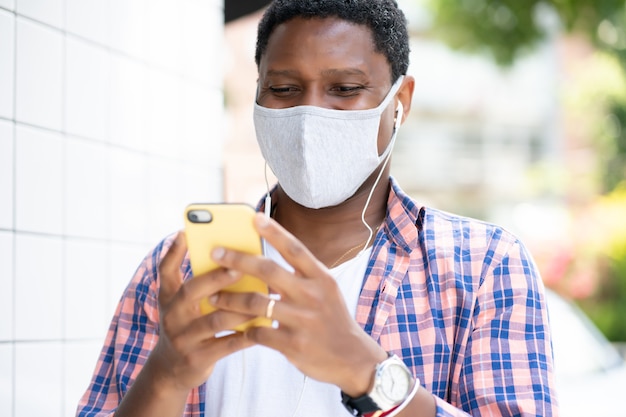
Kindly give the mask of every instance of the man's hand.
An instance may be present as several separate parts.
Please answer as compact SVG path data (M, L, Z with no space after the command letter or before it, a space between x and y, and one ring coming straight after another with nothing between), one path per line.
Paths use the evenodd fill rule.
M325 266L313 256L305 246L274 221L259 214L255 219L255 225L260 235L276 248L295 270L292 274L268 259L235 251L221 249L214 252L214 258L222 267L255 276L267 283L270 288L282 297L273 307L272 318L280 323L278 329L259 327L250 329L245 333L248 340L280 351L303 373L317 380L335 384L348 394L354 396L362 395L369 390L376 364L387 357L386 352L362 330L349 313L337 284ZM265 316L269 301L267 296L254 293L240 294L220 292L210 300L218 309L253 316Z
M159 266L159 275L161 280L159 296L160 326L159 340L149 359L153 372L162 377L163 381L175 388L186 392L206 381L213 369L215 362L221 358L251 345L252 342L239 333L217 338L216 334L249 320L253 316L221 310L204 316L200 311L200 299L213 295L239 279L242 275L235 271L222 268L184 282L180 267L186 252L186 246L183 233L180 233Z
M116 417L180 416L183 412L189 391L206 381L212 371L217 360L233 352L250 346L253 342L240 333L217 338L215 335L250 319L250 315L225 311L216 311L207 315L202 315L199 307L201 298L213 295L239 279L240 274L222 268L184 282L181 267L187 250L183 233L179 233L159 265L160 292L158 297L160 316L160 328L158 341L137 378L124 397L115 413Z

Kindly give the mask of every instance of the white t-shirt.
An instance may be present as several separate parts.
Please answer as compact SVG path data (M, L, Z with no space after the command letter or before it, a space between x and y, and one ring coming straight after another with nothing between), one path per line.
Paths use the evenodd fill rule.
M291 364L287 360L281 353L262 346L255 346L225 357L217 363L213 373L207 383L205 417L343 417L350 415L341 403L340 389L334 385L319 382L305 376ZM331 273L337 281L351 315L355 317L359 294L371 251L371 247L352 259L332 269ZM287 269L293 270L273 247L267 247L267 256Z

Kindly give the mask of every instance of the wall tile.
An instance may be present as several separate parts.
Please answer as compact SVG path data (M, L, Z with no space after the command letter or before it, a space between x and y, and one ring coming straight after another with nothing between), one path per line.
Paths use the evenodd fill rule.
M14 10L15 6L15 0L0 0L0 7L2 7L6 8L10 10Z
M215 8L209 2L201 0L184 0L180 2L183 22L182 28L181 59L181 69L185 75L201 82L206 85L210 83L212 77L220 77L216 74L215 57L223 55L219 49L223 43L223 27L221 22L217 25L220 29L217 40L210 36L216 34L210 22L217 18L223 18L220 13L215 13Z
M65 125L67 133L104 141L107 134L107 118L110 75L110 61L108 56L102 48L79 40L67 38L66 43L67 48L66 57L66 104Z
M34 128L18 126L16 132L16 228L20 230L56 234L62 234L63 204L63 145L61 135Z
M224 201L223 188L223 177L221 167L211 166L199 163L195 164L189 163L180 168L180 174L183 179L180 181L182 186L181 191L183 201L196 202L201 201ZM255 197L260 198L261 196Z
M181 9L177 1L171 0L153 0L146 3L146 10L145 14L146 20L146 57L148 61L160 67L175 71L179 71L181 61L180 56L181 44Z
M17 120L60 131L62 123L62 38L59 32L24 19L17 18L17 48L16 57L17 61L16 82L16 107L15 111Z
M63 0L17 0L17 13L58 28L62 29L63 19Z
M149 0L108 0L107 4L110 16L112 16L110 22L109 43L112 48L136 58L143 58L147 55L145 44L146 8Z
M145 128L146 86L146 70L144 65L124 56L113 55L111 62L110 111L110 141L115 144L137 150L145 150L149 148L146 142Z
M92 342L69 342L65 344L63 348L65 357L64 364L64 416L74 416L76 412L77 404L88 386L98 357L102 346L103 339Z
M16 238L15 253L15 339L20 340L45 340L60 339L62 335L62 307L63 303L62 268L62 245L60 239L33 235L18 234Z
M59 343L17 343L15 347L15 416L24 417L61 417L63 392L62 386L63 376L63 361L62 348Z
M0 10L0 117L14 118L14 87L15 39L15 29L14 31L15 20L14 16L6 11Z
M109 309L110 315L112 315L122 294L128 285L146 255L155 247L158 242L142 243L125 243L113 242L111 245L111 263L110 276L108 280L109 284Z
M78 239L66 239L65 244L65 264L64 331L66 339L100 338L104 336L110 319L106 296L107 282L108 246L101 242Z
M108 307L109 317L112 316L119 301L125 289L128 285L144 258L148 253L158 242L154 242L149 244L112 243L111 246L110 276L108 280L109 286L108 292L109 296Z
M149 160L148 165L148 207L159 207L159 210L149 210L149 222L147 242L155 244L168 235L183 228L183 213L186 205L192 203L191 201L184 201L181 191L184 179L181 173L181 169L180 162L169 159L158 157L154 157Z
M6 341L13 340L14 322L14 316L13 312L14 306L14 263L13 232L0 232L0 288L3 288L0 292L0 325L0 341Z
M13 408L13 393L14 383L13 379L14 373L14 345L7 343L5 344L0 344L0 415L9 417L12 416Z
M147 137L150 139L148 144L151 153L155 153L164 156L180 156L181 150L177 138L181 129L181 82L179 78L173 75L165 73L159 70L149 69L147 76L147 101L146 105L147 117Z
M66 195L64 215L65 234L71 236L106 238L110 220L106 210L107 194L107 166L109 147L105 144L82 139L69 137L66 141L65 174L65 185Z
M109 192L110 198L108 202L111 215L110 237L115 240L134 242L145 242L148 215L147 210L156 208L147 208L146 169L145 155L121 149L112 149L109 162L111 175L111 182Z
M71 33L104 45L108 45L109 31L109 10L105 0L66 0L66 5L65 9L66 17L66 30Z
M14 128L13 123L0 120L0 229L13 229L13 206L14 200L13 196L14 186Z
M179 144L182 159L190 161L212 164L218 164L222 158L224 130L223 96L221 90L214 90L194 82L184 82L182 100L182 119L180 136L182 140Z

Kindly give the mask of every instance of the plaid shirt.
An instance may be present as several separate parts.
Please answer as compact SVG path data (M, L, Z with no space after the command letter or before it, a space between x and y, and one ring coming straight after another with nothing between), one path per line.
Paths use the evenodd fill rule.
M376 237L357 308L356 320L384 349L400 356L425 388L437 397L437 416L557 416L552 369L552 352L543 285L532 259L518 239L502 229L490 224L418 206L404 194L392 178L385 225ZM158 264L173 240L172 235L159 244L143 261L122 297L112 321L91 383L78 406L77 416L112 416L121 399L135 379L157 341L159 317L157 299L159 288ZM205 389L204 384L190 392L184 417L204 417ZM188 279L192 274L186 261L182 266Z

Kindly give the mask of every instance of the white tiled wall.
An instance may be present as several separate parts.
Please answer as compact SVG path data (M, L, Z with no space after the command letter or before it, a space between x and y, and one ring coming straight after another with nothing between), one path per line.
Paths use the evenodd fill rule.
M15 114L17 121L60 131L62 127L62 121L63 99L62 95L63 77L63 49L64 39L61 32L18 15L16 23L16 95L15 99L16 105Z
M78 398L87 386L109 322L122 291L145 254L158 240L182 227L182 210L188 202L222 200L222 88L223 0L0 0L0 417L73 416Z
M14 410L15 416L36 416L63 417L63 374L66 367L63 361L63 346L62 342L30 343L17 342L15 346L14 368ZM33 388L41 386L41 390Z
M67 133L99 141L106 141L107 131L106 123L108 119L109 98L108 93L110 89L110 52L101 48L95 47L88 42L69 37L65 42L65 87L64 91L65 109L64 115L65 129Z
M10 229L13 224L13 195L14 183L13 160L13 151L14 147L13 134L14 127L12 122L6 120L0 119L0 229Z
M7 11L0 9L0 117L10 118L13 114L13 93L12 95L14 80L14 48L15 44L14 37L14 30L15 20L12 14Z
M7 10L14 10L15 6L15 0L0 0L0 7Z
M64 184L63 172L64 146L64 138L62 133L17 124L15 142L15 224L17 230L59 235L63 233L63 210L64 200L63 196Z
M62 239L57 237L22 233L18 232L16 236L15 251L15 288L14 292L15 332L15 339L33 341L58 340L62 338L62 314L65 297L84 296L80 294L64 294L62 265L63 265Z
M0 231L0 287L2 290L0 293L0 317L3 317L0 321L0 347L2 347L4 342L12 341L13 337L14 318L13 309L14 303L13 296L14 292L13 277L14 265L13 234L5 231ZM0 370L4 369L0 364ZM0 379L2 375L0 372Z
M25 16L32 19L52 26L57 28L61 28L63 23L63 0L16 0L16 7L18 15Z
M0 344L0 415L7 416L12 416L14 375L13 371L14 367L14 346L10 344Z
M108 44L108 34L110 22L110 14L111 10L107 8L108 0L65 0L65 28L67 32L71 33L94 42L104 45Z

